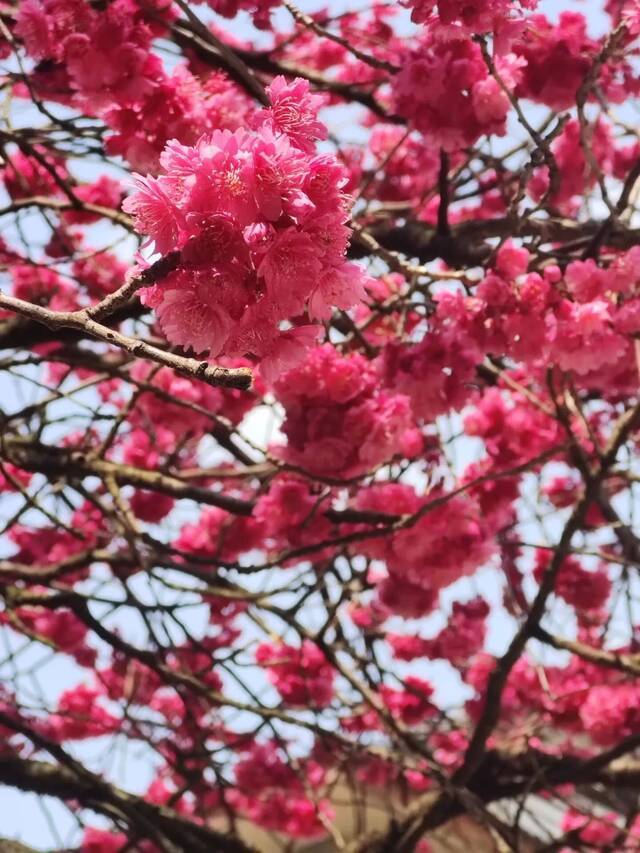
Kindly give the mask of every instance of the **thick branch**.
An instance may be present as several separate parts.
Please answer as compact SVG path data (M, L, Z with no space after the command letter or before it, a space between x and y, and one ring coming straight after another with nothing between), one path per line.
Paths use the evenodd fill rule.
M81 479L92 476L102 479L111 478L119 485L128 485L153 491L160 491L180 499L190 499L205 504L219 507L237 515L250 515L253 507L251 502L238 499L203 487L192 485L177 478L159 472L113 462L76 450L69 450L16 439L6 438L1 448L7 459L25 470L42 473L54 477L68 477Z
M583 222L560 218L538 219L530 218L514 220L508 217L485 220L470 220L451 226L451 233L443 235L425 223L410 219L398 226L394 221L386 220L368 225L366 229L385 249L401 253L410 258L418 258L423 264L441 258L452 266L482 265L490 256L493 248L484 241L492 238L521 237L534 237L545 243L589 243L603 226L603 221L591 220ZM640 229L629 228L618 222L611 225L607 238L607 245L620 249L627 249L640 243ZM366 245L359 242L356 235L352 240L350 254L355 257L365 256L371 253Z
M622 741L615 748L594 758L585 760L569 756L556 757L533 749L514 755L493 750L486 752L464 789L445 796L430 792L417 799L406 812L401 820L392 822L385 832L374 832L353 842L348 849L348 853L404 853L413 850L415 844L426 832L434 830L468 811L470 801L486 805L505 799L511 799L568 784L579 786L600 784L610 788L636 788L640 778L640 766L635 762L617 760L632 752L640 746L640 736L635 736ZM408 834L408 828L415 830Z
M72 329L83 333L103 343L115 346L128 352L135 357L146 358L156 363L169 367L186 376L199 379L212 385L243 389L250 388L252 380L251 371L245 368L228 369L209 364L207 361L181 356L160 349L135 338L127 336L92 319L88 310L68 312L58 312L0 293L0 307L30 319L55 331L62 329Z
M534 636L541 641L559 650L568 651L591 663L611 668L627 673L636 677L640 676L640 655L604 650L573 640L553 635L539 626L535 629Z
M172 843L174 849L187 853L219 851L223 853L250 853L251 849L239 840L184 818L169 808L155 805L119 789L88 773L79 778L71 769L54 765L43 761L27 760L11 754L0 756L0 783L25 791L55 797L64 801L75 801L82 806L111 818L117 815L120 822L127 822L136 833L149 837L143 827L151 825Z

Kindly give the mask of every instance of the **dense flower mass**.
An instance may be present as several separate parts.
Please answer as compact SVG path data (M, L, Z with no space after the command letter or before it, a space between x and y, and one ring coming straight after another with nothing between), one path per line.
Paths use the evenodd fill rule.
M320 650L307 640L299 650L286 645L261 644L256 651L256 660L268 670L270 679L286 704L301 707L322 707L330 703L333 692L333 675L332 670Z
M516 48L517 53L526 60L523 69L521 86L523 94L554 109L565 109L575 103L577 93L591 67L599 48L598 42L588 36L586 17L579 12L563 11L557 23L553 23L543 15L533 15Z
M409 400L403 395L391 394L379 389L376 368L359 355L341 357L333 347L326 345L310 352L304 364L285 373L275 384L274 392L287 413L282 428L288 440L281 452L285 460L317 475L351 477L363 474L400 453L419 451L420 437L413 428Z
M407 616L418 616L430 611L437 602L437 593L464 575L472 573L491 556L492 546L476 502L461 496L440 501L442 494L429 495L426 499L419 497L410 486L389 483L374 485L358 494L358 509L388 511L404 516L417 516L416 523L384 540L373 539L362 546L372 556L385 560L389 575L381 581L379 590L380 600L392 610ZM434 509L428 508L428 501L434 501Z
M412 10L412 19L417 23L434 23L434 18L444 26L457 24L464 33L472 34L496 30L507 26L509 22L519 20L524 9L536 8L537 0L470 0L412 0L408 0L407 4Z
M280 324L307 311L310 319L326 319L333 306L349 308L364 294L362 270L344 259L350 230L345 226L346 198L341 192L346 177L333 157L315 153L315 140L326 136L326 129L315 117L317 97L309 94L308 82L300 79L289 85L279 76L269 88L272 106L254 116L255 130L215 131L190 147L171 142L161 157L164 173L158 178L139 178L137 192L126 201L124 207L135 216L136 229L152 238L157 252L181 251L181 263L177 270L142 294L145 303L153 307L169 340L195 352L264 358L267 374L281 372L283 365L298 354L293 340L303 348L311 338L304 326L281 334Z
M303 5L266 0L21 0L0 9L3 110L0 202L0 845L99 853L274 853L315 848L364 853L498 848L613 853L640 849L637 784L640 755L638 452L640 448L640 140L635 121L640 99L640 1L546 2L531 0L379 0Z
M483 134L504 135L509 103L507 95L496 78L490 75L482 56L480 47L467 39L444 40L429 32L410 55L394 84L396 109L411 122L431 142L448 150L455 150L473 143ZM505 59L500 64L501 77L509 88L514 86L518 78L518 66Z

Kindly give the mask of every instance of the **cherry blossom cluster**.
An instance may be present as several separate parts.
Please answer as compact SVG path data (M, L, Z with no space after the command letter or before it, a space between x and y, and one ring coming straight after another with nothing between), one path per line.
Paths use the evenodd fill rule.
M288 371L275 383L274 391L286 414L282 429L288 440L281 452L286 461L316 475L334 477L352 477L364 474L398 454L413 456L421 451L421 436L414 426L410 404L406 396L387 392L379 388L379 379L375 366L358 354L342 357L330 344L311 350L304 364Z
M15 30L33 60L55 63L55 73L41 73L36 65L31 85L41 96L78 107L90 115L100 115L111 132L106 143L108 152L123 156L137 169L155 172L159 169L159 156L168 140L178 139L185 144L193 144L207 130L241 127L249 113L250 101L225 75L215 71L197 77L183 64L168 72L153 49L153 38L164 33L175 17L172 4L163 2L153 3L119 0L108 4L105 10L97 10L86 0L26 0L20 7Z
M402 530L385 540L372 540L361 547L371 556L385 561L388 576L380 580L378 591L381 603L393 611L409 617L417 617L431 611L437 604L439 591L464 575L471 574L491 556L493 546L476 501L462 496L443 501L439 508L437 499L444 496L434 491L427 500L419 496L409 485L386 483L372 486L361 491L356 500L359 509L391 512L403 516L417 515L420 519L406 530ZM437 505L426 512L429 498Z
M448 150L455 150L473 143L483 134L504 136L506 119L510 108L508 96L496 78L490 75L482 56L480 46L466 39L446 41L428 30L418 43L394 81L394 97L397 111L411 121L412 125L434 144ZM499 63L501 76L507 87L513 88L519 80L519 65L504 57ZM430 85L423 85L427 79Z
M318 101L303 79L288 84L279 76L268 89L272 105L254 118L255 130L215 131L190 148L171 141L160 158L164 171L159 178L139 178L137 192L126 200L124 208L134 215L137 229L154 241L155 249L161 253L180 250L180 264L177 270L142 294L144 302L154 308L166 337L173 343L213 356L252 356L263 359L263 376L277 376L287 364L296 361L318 332L309 323L282 329L282 324L306 313L310 320L327 318L333 306L348 308L363 294L363 273L359 267L344 260L349 231L346 225L346 199L341 191L345 181L342 169L332 156L315 153L315 141L326 136L326 129L315 117Z
M522 14L523 10L535 8L538 0L489 0L485 3L480 0L469 2L465 0L411 0L406 4L412 9L412 19L417 23L431 23L436 19L444 26L457 25L465 35L498 30L514 20L518 20Z

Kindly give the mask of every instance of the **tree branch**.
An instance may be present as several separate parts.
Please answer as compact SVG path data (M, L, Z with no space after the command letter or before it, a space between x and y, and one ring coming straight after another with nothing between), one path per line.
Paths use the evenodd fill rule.
M0 293L0 307L30 319L54 331L61 329L73 329L104 343L115 346L126 351L135 357L146 358L156 363L169 367L190 378L199 379L212 385L246 390L250 388L252 380L251 370L244 368L229 369L212 365L208 362L178 355L160 349L135 338L130 337L95 321L87 309L70 312L58 312Z
M151 838L148 828L149 824L170 841L173 849L187 853L211 853L216 850L222 853L251 853L252 848L237 839L186 819L167 807L158 806L109 784L88 772L84 778L80 777L69 768L54 765L47 762L25 759L9 754L2 754L0 758L0 782L20 790L53 797L65 801L74 801L111 819L117 814L119 822L126 822L131 829L144 838Z

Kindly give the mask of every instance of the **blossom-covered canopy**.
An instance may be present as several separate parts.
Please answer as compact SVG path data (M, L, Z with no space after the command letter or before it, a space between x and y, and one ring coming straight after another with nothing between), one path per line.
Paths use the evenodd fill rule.
M636 0L549 3L545 0L368 0L367 4L240 0L16 0L0 4L1 123L0 128L0 814L0 833L41 849L95 853L238 853L297 850L314 841L347 853L434 851L462 814L483 827L498 849L519 851L534 824L540 851L640 851L640 530L638 526L640 338L640 3ZM27 797L34 824L15 826L1 786ZM397 803L372 828L361 790ZM525 819L537 801L554 805L557 820ZM342 817L345 798L358 815L348 827Z

